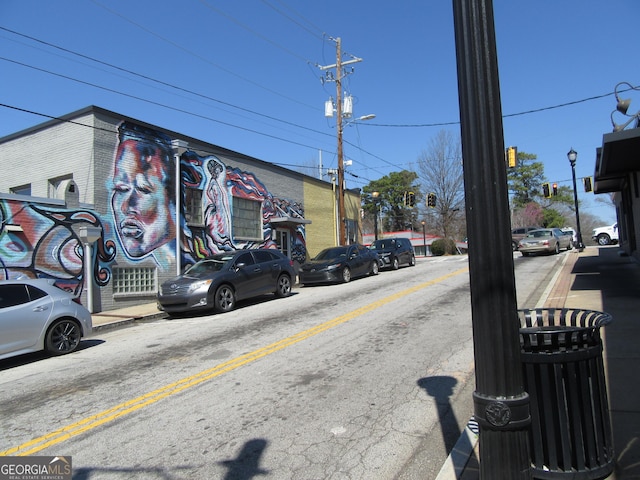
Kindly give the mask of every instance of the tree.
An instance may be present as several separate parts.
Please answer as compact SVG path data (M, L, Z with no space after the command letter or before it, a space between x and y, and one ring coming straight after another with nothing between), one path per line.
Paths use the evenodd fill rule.
M415 182L417 173L406 170L398 172L393 172L377 180L372 181L363 188L362 205L363 212L371 219L377 211L382 221L382 228L386 230L395 231L412 228L416 222L414 208L404 204L408 193L412 192L417 202L421 195L419 187ZM377 197L372 196L377 191Z
M435 207L426 209L425 215L434 231L446 238L456 237L461 238L465 236L464 207L464 183L462 162L461 145L459 138L455 138L451 132L442 130L433 137L427 149L420 154L418 161L421 182L424 190L427 194L434 193L436 198Z
M517 210L523 208L528 204L535 201L539 202L543 197L541 191L541 185L546 181L544 175L544 166L542 162L536 162L537 156L519 150L517 156L518 158L517 167L508 169L507 174L508 188L511 195L512 209Z

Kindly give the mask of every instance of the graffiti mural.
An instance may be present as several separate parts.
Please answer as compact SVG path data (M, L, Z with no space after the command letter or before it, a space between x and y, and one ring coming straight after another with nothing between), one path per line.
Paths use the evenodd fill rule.
M138 260L152 255L160 266L167 263L175 250L176 227L175 222L175 168L170 139L161 133L124 121L118 128L118 143L114 157L113 174L106 187L111 191L110 200L112 219L119 244L123 252L129 259Z
M181 170L183 190L183 205L189 204L188 192L190 188L202 191L203 226L199 227L189 222L189 216L186 211L182 218L183 242L181 248L183 256L183 264L194 263L197 259L226 250L250 248L277 248L273 233L273 219L279 217L304 218L304 211L300 204L273 197L262 182L252 174L236 168L229 168L215 156L200 156L189 150L181 156ZM234 199L244 199L262 203L261 239L253 241L233 239L232 231L233 205ZM300 225L295 228L290 227L292 242L291 254L293 259L303 263L306 255L304 228Z
M60 209L33 203L4 200L0 202L0 279L14 279L23 276L31 278L48 278L55 279L58 286L77 295L82 292L84 277L84 248L78 233L81 226L104 228L102 223L94 212L82 209L76 210ZM98 240L91 264L96 283L102 287L109 282L111 274L108 266L115 256L115 244ZM8 231L7 224L20 225L20 231Z
M287 233L287 251L293 260L303 263L306 256L303 206L299 203L275 197L254 174L228 166L215 156L201 156L189 150L180 156L180 224L176 226L176 167L170 138L160 132L126 121L118 125L117 140L107 178L102 179L106 192L96 193L96 199L107 199L95 209L106 213L101 215L88 208L62 208L48 203L13 199L0 199L0 279L13 279L21 276L54 278L57 285L77 295L82 293L85 272L84 249L79 233L82 226L98 227L103 234L92 250L92 277L97 286L106 286L111 282L114 267L129 266L151 259L161 271L170 271L176 265L177 228L182 230L180 249L183 266L193 263L200 258L227 250L250 248L278 248L276 229L279 235ZM234 210L242 201L255 207L251 235L234 236ZM199 217L196 222L192 217L195 201Z

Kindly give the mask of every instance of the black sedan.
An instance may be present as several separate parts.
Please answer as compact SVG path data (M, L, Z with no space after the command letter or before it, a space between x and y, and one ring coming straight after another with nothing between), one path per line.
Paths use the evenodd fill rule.
M348 282L353 278L369 275L377 275L379 271L379 259L377 253L361 245L355 245L331 247L320 252L316 257L302 265L299 272L299 280L300 284Z
M247 249L218 254L196 262L181 275L162 283L157 297L159 309L171 313L213 309L219 312L226 312L235 308L236 301L272 293L279 297L288 296L291 292L292 281L295 277L293 262L276 249Z

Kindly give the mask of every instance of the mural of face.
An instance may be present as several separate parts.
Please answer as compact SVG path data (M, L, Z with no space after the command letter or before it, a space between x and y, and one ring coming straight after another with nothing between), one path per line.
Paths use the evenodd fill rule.
M159 142L145 136L131 137L122 137L115 156L111 204L117 233L123 247L128 255L134 258L145 256L176 237L175 218L175 204L171 190L173 186L173 160L170 151Z

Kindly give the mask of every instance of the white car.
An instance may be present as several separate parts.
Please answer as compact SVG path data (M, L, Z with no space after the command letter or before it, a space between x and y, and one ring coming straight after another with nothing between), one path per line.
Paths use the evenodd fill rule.
M592 233L592 239L598 243L598 244L603 246L618 243L619 239L619 235L617 223L613 224L613 225L595 228Z
M73 352L79 346L81 338L90 334L92 330L92 320L90 312L80 303L78 298L54 285L54 279L22 279L18 280L0 280L0 359L32 352L44 350L51 355L60 355Z

